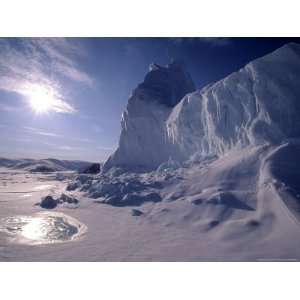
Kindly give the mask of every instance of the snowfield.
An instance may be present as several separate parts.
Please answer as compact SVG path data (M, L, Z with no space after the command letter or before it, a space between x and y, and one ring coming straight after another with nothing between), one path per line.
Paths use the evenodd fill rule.
M60 204L53 211L63 213L76 219L86 226L87 230L80 238L70 242L50 244L15 243L14 236L1 232L0 260L5 261L178 261L285 260L300 260L299 193L299 171L296 167L300 162L299 155L300 145L288 143L277 147L269 146L260 146L237 150L221 158L173 170L166 170L162 173L155 172L134 174L111 175L113 190L107 189L104 197L92 197L88 192L80 191L84 185L71 192L65 191L69 183L82 180L82 176L73 174L63 182L47 175L34 175L21 172L16 173L2 168L1 181L8 183L0 189L0 219L17 215L33 215L44 210L36 204L42 197L50 194L58 197L62 193L69 193L79 199L79 205ZM104 187L110 175L88 175L93 183L102 182ZM122 197L122 187L131 182L136 184L130 191L125 191L124 195L139 195L135 197ZM290 164L291 168L286 168L285 152L295 159ZM150 193L160 195L161 199L148 197ZM110 199L117 194L121 197L119 201ZM115 190L116 185L121 189Z
M244 68L222 80L196 92L191 79L178 62L162 67L153 64L144 80L133 93L123 114L121 135L118 149L101 167L101 172L94 174L88 172L82 173L82 169L46 170L19 169L13 168L4 159L0 173L0 260L5 261L215 261L300 260L300 67L300 45L289 44L272 53L250 63ZM34 243L24 235L24 224L14 224L13 229L9 228L6 218L17 216L40 216L45 210L52 221L51 213L60 215L59 224L66 239L56 243ZM80 226L84 229L78 237L70 240L69 236L75 233Z

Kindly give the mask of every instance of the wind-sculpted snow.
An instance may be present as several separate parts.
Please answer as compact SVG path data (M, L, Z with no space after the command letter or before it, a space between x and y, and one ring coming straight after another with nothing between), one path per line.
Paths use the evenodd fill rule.
M67 191L80 191L90 198L95 199L96 204L97 203L109 204L115 206L138 206L148 202L156 203L162 200L159 191L162 187L160 179L164 177L163 175L157 177L153 174L149 176L146 176L146 179L141 178L138 174L125 174L118 176L111 176L107 174L100 174L102 175L94 176L80 175L66 187Z
M190 78L181 67L176 67L176 72L169 66L165 68L156 66L146 77L144 82L137 87L129 101L122 119L122 130L118 148L105 164L104 171L113 166L122 167L128 169L154 169L171 157L178 162L182 162L196 156L205 158L207 156L222 155L231 149L266 143L271 144L278 144L287 139L291 138L300 137L300 46L296 44L288 44L270 54L251 62L242 69L230 75L224 79L201 90L186 95L178 104L173 107L179 100L173 101L170 91L174 90L174 95L183 95L177 90L182 87L181 91L192 92Z
M300 52L300 45L291 44L283 47L273 53L252 62L244 68L211 86L186 96L174 109L167 121L168 135L177 151L177 159L187 159L193 154L197 152L204 156L214 154L222 154L234 147L242 148L246 146L264 143L278 144L287 138L300 137Z
M297 221L300 222L300 168L299 170L300 162L300 143L295 142L291 142L280 146L267 158L266 162L266 166L271 176L274 177L273 182L274 185L281 197L280 197L285 204L292 216L294 216Z

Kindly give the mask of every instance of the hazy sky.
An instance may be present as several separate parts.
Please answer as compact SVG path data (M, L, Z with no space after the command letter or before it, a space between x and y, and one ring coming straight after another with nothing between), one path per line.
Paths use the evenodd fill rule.
M77 159L95 161L103 160L116 148L120 130L120 118L130 93L143 78L147 71L150 63L166 64L173 58L183 59L198 88L218 80L242 67L248 62L273 50L290 41L300 42L299 39L286 38L282 39L250 38L54 38L0 38L0 156L9 157Z

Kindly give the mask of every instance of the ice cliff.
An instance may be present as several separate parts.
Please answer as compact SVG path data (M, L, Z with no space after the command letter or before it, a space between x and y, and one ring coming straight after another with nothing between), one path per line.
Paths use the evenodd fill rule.
M152 64L143 82L137 86L129 100L122 117L122 129L118 149L107 161L104 166L104 171L113 166L128 169L154 169L170 158L180 162L190 159L195 154L199 156L216 155L222 155L233 148L242 148L250 145L265 144L278 144L288 139L300 138L300 44L288 44L261 58L254 60L238 71L218 82L196 91L191 78L180 62L174 62L164 67Z
M113 166L134 169L141 168L152 169L157 166L163 161L167 161L170 156L170 144L166 129L166 124L171 112L174 107L187 93L195 91L195 86L189 74L184 70L184 66L179 61L175 61L165 67L159 66L155 64L150 65L149 71L143 82L139 84L130 97L126 108L122 116L121 126L122 128L119 142L119 146L115 153L111 156L105 164L103 169L108 169Z

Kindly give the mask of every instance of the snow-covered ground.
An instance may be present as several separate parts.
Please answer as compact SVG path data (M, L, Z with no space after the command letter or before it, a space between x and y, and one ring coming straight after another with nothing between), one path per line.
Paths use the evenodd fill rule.
M119 175L109 175L115 186L122 186L122 182L139 185L138 189L128 190L123 193L143 195L139 198L132 198L134 202L121 202L113 201L107 204L103 203L105 199L109 199L110 189L106 190L105 197L92 198L88 191L80 191L86 182L81 175L69 173L64 181L58 180L56 176L48 174L33 174L22 171L17 172L5 168L1 168L0 219L18 215L33 215L44 210L36 204L40 201L41 197L50 194L57 198L61 193L71 194L79 200L78 206L61 204L51 211L63 213L76 219L88 228L78 239L61 243L35 245L18 243L13 240L13 236L4 232L0 232L0 260L5 261L177 261L234 260L300 260L300 227L299 223L300 209L299 171L296 166L300 164L300 146L295 141L275 147L266 145L235 150L220 158L191 164L142 174L127 173ZM98 191L102 188L100 183L106 182L100 175L83 175L93 179L89 185L98 184ZM65 191L68 184L74 182L74 177L78 178L77 182L85 182L73 191ZM161 199L150 199L144 196L148 193L159 194ZM116 190L112 190L112 195L116 195Z

